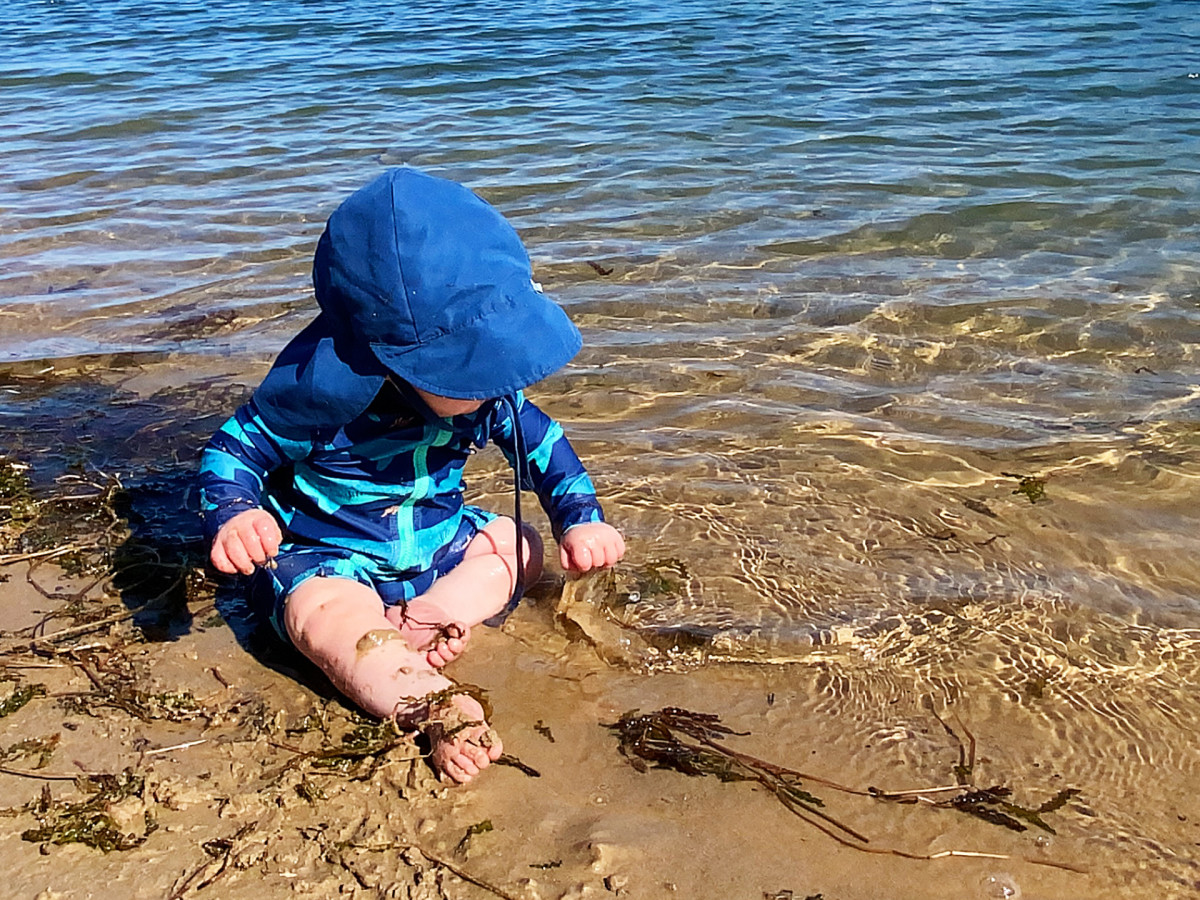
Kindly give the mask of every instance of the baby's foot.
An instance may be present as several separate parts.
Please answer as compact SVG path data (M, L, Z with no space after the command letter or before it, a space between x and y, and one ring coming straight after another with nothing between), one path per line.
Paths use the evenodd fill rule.
M483 707L473 698L464 694L456 694L430 711L429 719L421 726L432 744L431 763L442 780L450 779L459 784L467 782L502 755L502 744L497 733L486 723Z
M470 628L460 623L442 623L440 610L435 604L425 603L419 599L388 608L385 614L396 626L411 648L424 653L430 665L439 669L458 657L464 651Z

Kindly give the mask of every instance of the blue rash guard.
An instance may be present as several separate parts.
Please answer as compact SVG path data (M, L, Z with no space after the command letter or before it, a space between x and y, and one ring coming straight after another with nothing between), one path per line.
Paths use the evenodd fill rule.
M388 604L404 602L427 590L435 578L457 565L471 538L495 516L463 502L463 467L474 450L494 441L516 471L527 473L526 489L535 491L550 519L556 540L574 525L604 520L590 479L559 425L518 392L515 401L524 453L518 461L513 414L506 404L490 400L475 414L443 420L389 380L369 408L343 427L318 426L299 436L293 423L287 438L268 425L254 399L241 407L209 441L200 464L201 510L210 540L224 523L244 510L261 507L276 515L285 536L273 575L276 606L304 579L318 574L352 577L376 589Z

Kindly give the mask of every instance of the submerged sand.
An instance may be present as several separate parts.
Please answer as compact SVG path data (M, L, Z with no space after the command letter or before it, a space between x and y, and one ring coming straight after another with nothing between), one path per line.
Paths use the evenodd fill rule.
M109 610L101 586L70 578L51 563L16 562L4 566L0 588L6 697L23 686L41 685L29 701L0 720L4 817L0 819L0 865L6 873L5 896L35 898L347 897L456 898L859 898L1157 897L1193 895L1186 849L1200 842L1200 825L1189 796L1197 783L1190 761L1169 778L1175 797L1148 802L1130 795L1141 833L1088 798L1087 787L1040 753L1020 723L963 700L943 717L974 726L979 780L1012 785L1015 801L1035 805L1067 785L1084 793L1045 818L1058 833L1012 831L929 804L902 806L810 788L828 802L827 811L870 837L872 847L928 856L950 850L988 854L915 861L843 846L785 809L756 786L632 767L606 725L627 712L672 705L720 714L726 725L749 734L726 740L741 751L841 783L894 790L951 784L960 749L929 711L927 699L899 687L871 711L836 702L837 650L788 666L716 665L648 674L605 663L586 641L570 640L555 626L550 608L559 588L548 584L500 630L479 629L451 674L487 690L506 749L526 767L495 766L465 789L438 784L411 738L372 731L375 751L355 761L338 756L362 721L288 656L248 650L203 591L189 607L191 626L153 641L126 617L89 629L46 615L82 601L94 616ZM55 816L92 799L93 819L122 834L120 850L54 841Z

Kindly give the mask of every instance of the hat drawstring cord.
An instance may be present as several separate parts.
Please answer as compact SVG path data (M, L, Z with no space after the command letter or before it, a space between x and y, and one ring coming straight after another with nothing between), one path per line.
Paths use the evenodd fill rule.
M523 522L521 508L521 494L522 486L528 479L527 461L524 436L519 417L516 399L511 395L505 395L499 399L508 407L513 427L514 467L514 516L516 547L516 569L514 590L507 604L500 612L485 620L484 624L491 626L500 626L518 605L524 593L526 563L524 549Z

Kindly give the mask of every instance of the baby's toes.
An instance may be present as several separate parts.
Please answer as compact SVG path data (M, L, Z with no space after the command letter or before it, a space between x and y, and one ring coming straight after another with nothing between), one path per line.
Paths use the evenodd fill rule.
M486 727L470 736L469 743L473 757L481 768L498 759L503 754L503 746L499 734L492 727Z
M471 761L475 764L475 769L486 769L493 759L491 746L481 746L471 741L463 749L463 754L469 756Z
M454 651L448 642L440 642L428 651L426 657L429 664L436 668L441 668L458 657L459 653Z
M431 665L437 668L444 666L460 656L465 648L465 642L456 637L438 642L432 649L428 651L427 658Z
M469 776L477 775L490 762L484 753L477 752L478 748L469 745L454 759L459 768Z
M478 767L473 765L470 760L465 757L461 756L445 760L439 768L443 778L448 778L459 784L464 784L470 781L478 771Z

